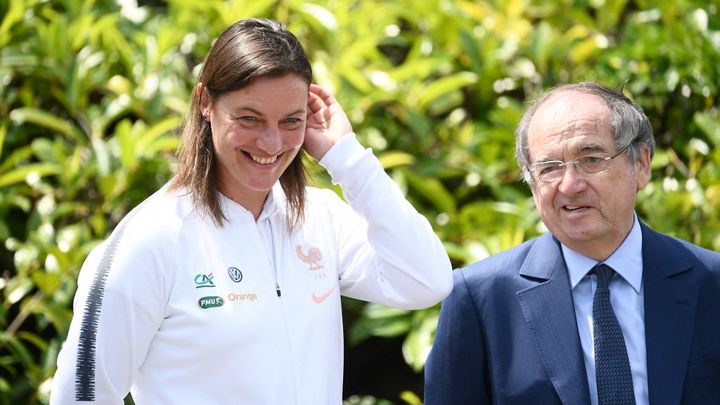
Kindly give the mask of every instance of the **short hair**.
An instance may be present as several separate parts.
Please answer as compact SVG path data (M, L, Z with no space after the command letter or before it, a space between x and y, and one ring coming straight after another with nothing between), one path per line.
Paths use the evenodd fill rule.
M627 150L628 159L634 163L638 160L643 145L648 147L652 157L654 153L655 141L649 119L638 105L620 92L593 82L581 82L574 84L563 84L554 87L542 95L530 105L521 118L515 131L516 145L515 154L517 162L523 173L523 180L532 186L533 180L528 170L529 162L528 132L531 121L538 109L547 101L555 95L567 92L577 92L597 96L603 101L610 113L610 123L616 146L618 149L632 143Z
M297 75L309 85L312 81L312 68L305 51L297 39L283 24L273 20L252 18L238 21L226 29L214 43L203 64L197 82L201 83L211 101L227 93L238 90L250 84L255 77L277 77L287 75ZM204 214L209 214L217 225L222 226L226 219L220 201L217 176L217 163L213 148L210 124L203 118L200 106L200 96L193 90L190 101L190 105L181 128L181 142L178 166L171 184L171 189L183 188L189 191L195 204ZM280 177L280 183L287 197L289 227L292 228L303 221L305 201L306 171L303 160L305 153L301 150Z

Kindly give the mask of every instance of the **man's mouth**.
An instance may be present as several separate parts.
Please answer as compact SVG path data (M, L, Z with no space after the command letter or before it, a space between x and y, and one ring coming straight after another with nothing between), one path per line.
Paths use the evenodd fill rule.
M590 207L584 206L568 205L564 205L566 206L563 206L563 209L567 211L572 212L588 208Z

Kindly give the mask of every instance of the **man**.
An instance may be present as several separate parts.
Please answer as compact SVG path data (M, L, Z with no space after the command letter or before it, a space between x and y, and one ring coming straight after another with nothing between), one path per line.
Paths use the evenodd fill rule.
M434 345L426 366L425 405L482 404L684 404L720 404L720 254L656 232L639 222L634 210L637 192L648 183L654 142L649 120L638 106L621 94L591 82L558 86L537 100L525 113L516 131L517 159L533 194L535 205L549 233L499 254L454 272L454 290L443 303Z

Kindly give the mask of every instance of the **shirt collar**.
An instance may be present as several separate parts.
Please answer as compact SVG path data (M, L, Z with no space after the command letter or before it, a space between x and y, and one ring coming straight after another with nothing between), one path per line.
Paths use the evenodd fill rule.
M627 237L611 256L603 262L614 269L626 282L632 286L636 293L640 292L642 277L643 266L642 255L642 234L639 222L635 213L634 218L633 225ZM598 261L574 251L568 247L561 243L562 252L569 272L570 277L571 287L575 288L582 279L595 265L599 263Z
M258 218L258 222L259 222L273 216L278 210L278 205L280 201L284 201L284 193L281 186L279 180L272 188L268 194L264 203L263 208Z
M286 199L280 183L278 181L269 192L263 205L263 207L257 221L260 222L274 215L278 210L279 204L284 203ZM222 193L218 193L219 195L223 211L229 221L238 216L246 215L250 213L246 208L230 199Z

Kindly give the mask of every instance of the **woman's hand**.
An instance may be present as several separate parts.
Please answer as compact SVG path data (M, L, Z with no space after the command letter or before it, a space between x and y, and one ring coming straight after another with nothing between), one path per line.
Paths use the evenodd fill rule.
M328 90L315 84L311 84L308 100L308 110L305 134L304 147L307 152L313 157L318 160L322 159L326 152L342 137L352 133L352 127L344 111L337 101Z

